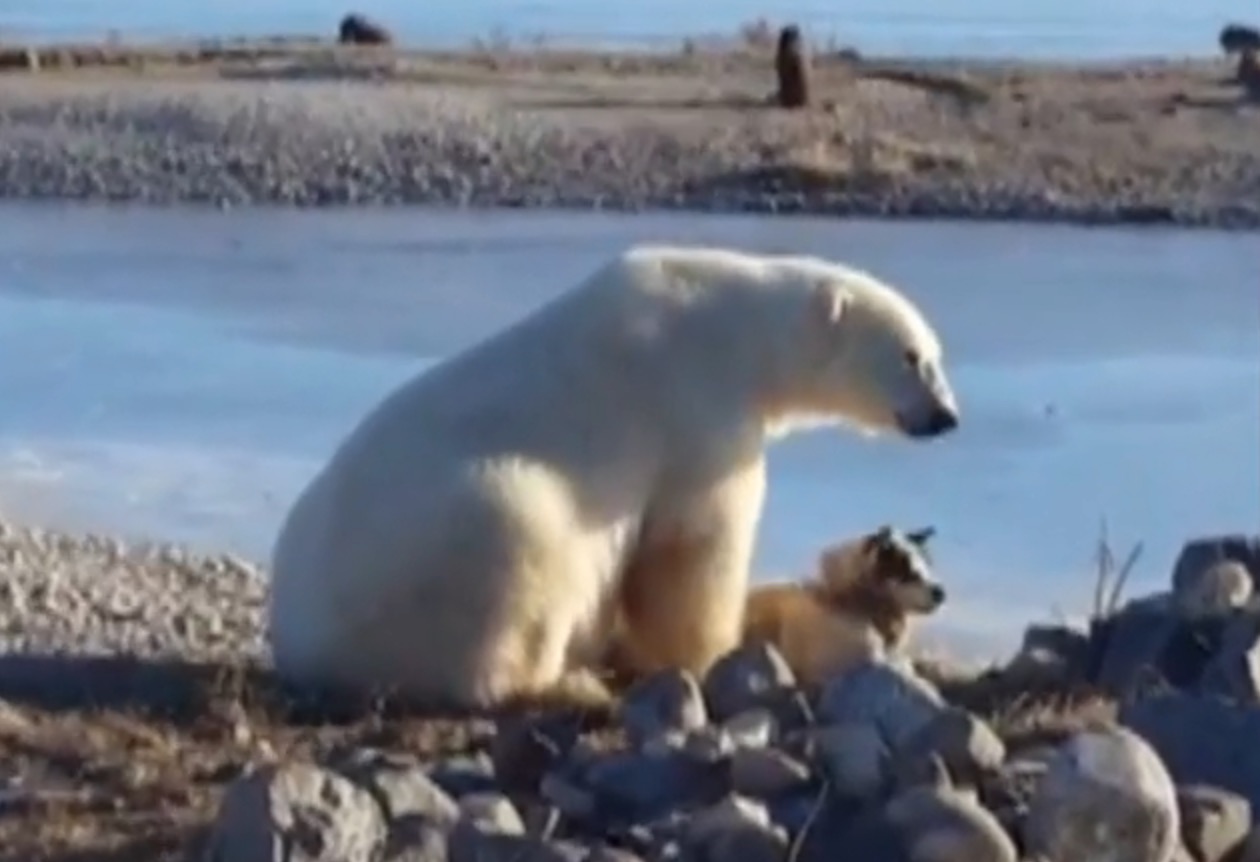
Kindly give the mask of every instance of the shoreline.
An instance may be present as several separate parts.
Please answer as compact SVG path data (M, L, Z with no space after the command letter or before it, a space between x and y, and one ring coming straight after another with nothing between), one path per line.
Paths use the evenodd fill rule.
M772 54L764 45L702 46L648 53L529 49L481 44L463 51L418 51L275 42L221 42L192 47L40 45L34 61L19 56L0 72L0 199L124 202L163 205L342 207L363 205L825 215L843 217L1260 229L1260 104L1245 102L1227 61L1177 59L1074 63L877 59L824 52L814 58L816 108L790 112L765 104L773 85Z
M1045 778L1027 770L1089 733L1140 733L1179 787L1200 784L1260 799L1260 760L1180 759L1187 732L1207 716L1239 745L1252 738L1260 716L1251 699L1234 706L1211 692L1253 697L1255 679L1218 675L1245 645L1232 634L1260 620L1249 583L1210 575L1212 559L1243 560L1260 577L1260 539L1212 537L1187 542L1164 592L1130 598L1122 594L1126 565L1100 566L1097 603L1086 625L1031 620L1013 658L970 666L913 650L909 660L878 659L813 691L787 680L767 698L758 650L733 652L727 671L678 687L670 670L623 693L627 706L611 717L519 708L471 715L426 714L385 699L296 691L271 674L260 636L266 589L257 566L227 555L193 553L166 543L125 544L108 536L17 526L0 519L0 743L6 774L0 858L33 862L103 862L252 858L307 827L330 840L383 810L391 841L412 848L448 841L452 858L466 858L456 847L496 833L515 850L532 841L540 859L676 859L642 836L665 839L727 805L748 814L778 850L756 858L784 859L787 842L818 843L808 860L866 848L852 826L853 807L824 807L822 834L803 816L843 787L876 807L919 785L918 772L871 776L858 753L881 743L839 733L870 722L915 722L892 753L905 759L936 751L950 780L980 793L969 811L989 824L979 832L1020 841L1031 795ZM391 805L436 803L450 796L437 837L419 838ZM1167 695L1147 688L1152 669L1177 681L1173 713L1148 699ZM491 800L510 815L503 830L474 819ZM602 845L637 851L635 856L583 855L579 850ZM934 785L949 809L958 800L950 786ZM674 710L672 698L702 699L699 706ZM1111 801L1105 817L1123 818L1123 801ZM643 813L655 805L676 811L666 819ZM721 822L748 841L747 824ZM900 759L879 765L880 771L910 768ZM660 773L661 758L680 758L668 772ZM1201 674L1206 696L1189 684ZM906 840L929 840L911 829ZM745 706L720 707L730 697Z

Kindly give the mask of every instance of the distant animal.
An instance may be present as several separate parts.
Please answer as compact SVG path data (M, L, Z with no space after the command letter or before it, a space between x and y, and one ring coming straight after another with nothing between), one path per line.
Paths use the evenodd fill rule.
M776 97L778 104L782 107L792 109L806 107L810 101L810 74L808 50L803 41L800 29L795 25L789 25L782 28L779 35L775 64L778 86Z
M931 528L905 532L886 526L872 533L828 549L821 554L817 573L810 580L765 584L751 589L745 611L743 643L764 642L776 647L802 683L813 686L867 658L904 648L913 616L933 613L946 599L944 588L934 579L926 547L935 530Z
M1223 52L1228 55L1249 50L1255 51L1260 49L1260 31L1252 27L1236 23L1230 23L1223 28L1219 37L1219 43Z
M358 13L349 13L340 21L338 42L344 45L385 45L392 44L393 37L389 30L383 26Z

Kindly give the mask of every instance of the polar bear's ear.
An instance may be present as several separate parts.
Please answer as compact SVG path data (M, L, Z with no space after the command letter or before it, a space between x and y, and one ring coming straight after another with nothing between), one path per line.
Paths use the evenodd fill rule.
M813 308L816 318L825 325L834 325L842 319L850 298L845 290L831 281L818 281L814 286L812 300Z

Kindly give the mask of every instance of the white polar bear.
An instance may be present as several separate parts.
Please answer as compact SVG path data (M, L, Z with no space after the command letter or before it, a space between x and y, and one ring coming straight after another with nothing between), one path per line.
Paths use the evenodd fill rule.
M390 689L430 708L485 708L520 699L598 700L608 695L590 671L607 653L615 627L618 659L640 674L671 665L700 673L739 641L751 558L765 490L764 450L769 439L808 422L838 420L869 434L891 432L924 440L952 430L959 421L936 333L910 300L868 274L817 258L755 255L715 249L640 245L617 256L577 287L518 323L408 382L365 418L296 501L281 530L273 553L269 634L277 671L293 681Z

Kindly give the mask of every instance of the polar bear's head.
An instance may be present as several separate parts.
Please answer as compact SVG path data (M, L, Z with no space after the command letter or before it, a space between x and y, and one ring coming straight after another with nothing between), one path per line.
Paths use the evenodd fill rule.
M868 434L894 433L917 439L938 437L959 426L959 407L944 369L942 348L936 333L916 306L898 291L865 273L830 265L825 271L814 270L809 276L808 335L801 340L807 351L804 389L800 390L805 414L844 423Z

